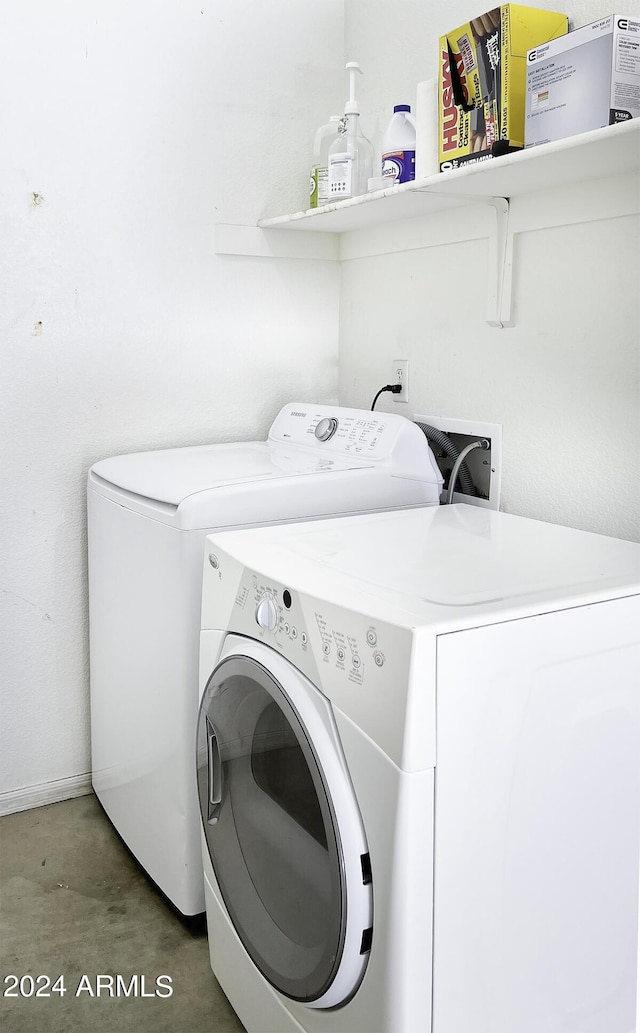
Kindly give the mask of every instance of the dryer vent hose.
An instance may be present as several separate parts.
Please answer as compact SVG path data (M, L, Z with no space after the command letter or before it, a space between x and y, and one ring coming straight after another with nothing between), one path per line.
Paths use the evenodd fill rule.
M458 449L449 436L445 433L429 425L414 421L419 428L423 431L428 440L441 448L444 453L455 463L458 459L460 454ZM462 461L458 473L458 478L462 492L462 494L478 497L478 492L474 484L466 462Z

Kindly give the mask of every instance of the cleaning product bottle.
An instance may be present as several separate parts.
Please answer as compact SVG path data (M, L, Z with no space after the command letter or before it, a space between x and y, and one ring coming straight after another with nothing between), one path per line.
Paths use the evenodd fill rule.
M365 194L368 189L368 181L373 171L373 145L361 132L358 103L355 98L355 74L362 73L358 63L350 62L346 65L350 79L350 96L346 103L344 115L338 126L340 137L330 146L329 157L329 200L335 201Z
M315 135L310 182L310 209L329 203L328 178L328 158L330 146L338 136L338 125L341 116L331 116L328 123L320 127Z
M389 123L382 142L382 174L385 178L387 185L409 182L415 179L415 158L416 136L415 122L409 105L401 104L394 106L394 113Z

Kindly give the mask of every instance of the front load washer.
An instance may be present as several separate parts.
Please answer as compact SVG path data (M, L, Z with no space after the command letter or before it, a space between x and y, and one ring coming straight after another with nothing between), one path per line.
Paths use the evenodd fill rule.
M196 761L201 816L209 947L212 969L248 1033L585 1033L629 1033L634 1028L640 807L640 545L463 505L373 514L209 536L205 548L201 644L201 690Z
M140 863L177 909L188 917L204 912L199 820L193 757L198 701L198 645L203 544L207 531L438 502L442 479L422 431L408 419L395 415L293 402L280 410L265 441L191 447L114 457L94 464L88 475L88 519L92 762L93 787L109 818Z

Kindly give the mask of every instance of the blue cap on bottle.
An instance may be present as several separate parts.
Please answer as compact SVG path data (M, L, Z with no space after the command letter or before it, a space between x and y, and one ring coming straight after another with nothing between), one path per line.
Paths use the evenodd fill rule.
M398 105L394 105L394 113L403 111L408 112L411 110L410 105L402 104Z

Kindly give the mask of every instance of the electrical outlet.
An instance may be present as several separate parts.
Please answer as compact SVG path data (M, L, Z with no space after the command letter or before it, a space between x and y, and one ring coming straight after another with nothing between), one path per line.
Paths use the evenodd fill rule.
M408 402L409 370L409 360L405 359L394 359L392 365L392 371L390 383L394 384L399 383L402 385L402 391L392 395L393 402Z
M500 505L502 453L502 425L437 416L416 414L413 418L416 422L423 423L445 433L460 453L468 445L485 437L489 442L491 448L487 451L477 448L469 452L465 460L471 478L479 494L475 497L454 490L452 502L459 502L499 511ZM437 444L430 442L431 447L446 484L454 462Z

